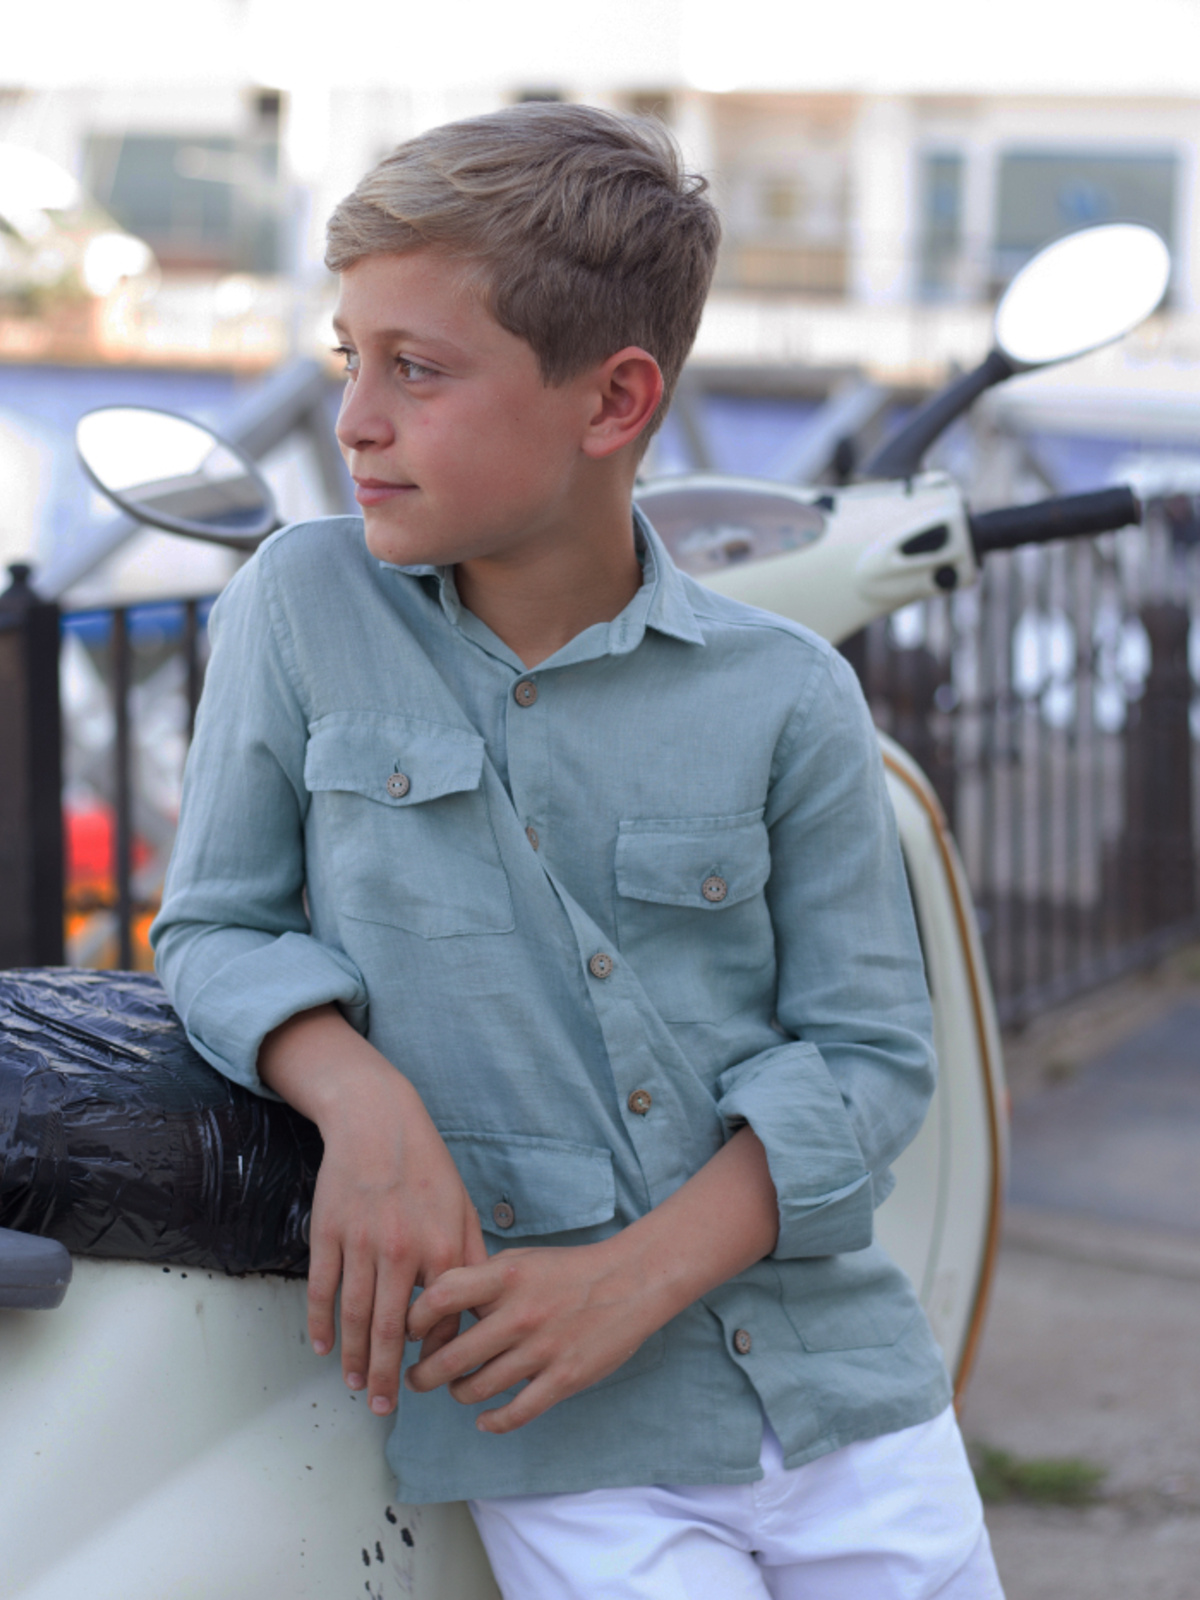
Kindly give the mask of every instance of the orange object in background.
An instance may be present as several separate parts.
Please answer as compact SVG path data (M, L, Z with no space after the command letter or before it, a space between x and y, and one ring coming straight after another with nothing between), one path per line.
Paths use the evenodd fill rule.
M115 859L116 837L115 814L112 807L97 803L87 809L69 809L64 813L65 835L66 897L69 905L76 906L83 899L102 899L109 904L115 899Z
M72 964L112 968L118 964L116 932L110 918L116 907L116 820L114 808L98 800L83 806L64 809L66 944ZM153 962L148 939L149 927L157 907L136 906L132 924L134 966L136 970L152 970ZM144 839L133 838L130 863L135 872L149 863L153 853ZM107 926L96 928L96 918L103 918Z

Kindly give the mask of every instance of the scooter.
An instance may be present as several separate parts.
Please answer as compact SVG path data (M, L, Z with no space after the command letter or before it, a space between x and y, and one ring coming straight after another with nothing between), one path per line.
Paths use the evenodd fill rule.
M336 1362L314 1360L307 1346L304 1281L275 1271L238 1276L177 1263L70 1256L58 1242L0 1228L0 1596L8 1600L258 1600L263 1595L481 1600L498 1594L465 1506L412 1507L394 1503L382 1447L390 1426L343 1386ZM835 643L900 606L971 584L989 551L1120 528L1140 520L1140 506L1127 488L972 515L950 477L921 469L927 449L992 384L1115 341L1152 313L1165 291L1170 265L1165 245L1149 229L1117 224L1072 235L1046 248L1014 278L996 313L993 351L908 420L864 466L858 482L832 490L702 475L648 481L636 497L682 567L720 591L803 622ZM960 1397L980 1341L999 1232L1007 1157L1007 1121L998 1027L969 889L947 822L929 781L893 740L880 736L886 772L914 897L933 1000L940 1080L925 1127L897 1165L897 1188L878 1213L878 1236L915 1282ZM145 524L250 550L277 524L271 492L253 463L197 424L161 413L110 407L82 419L77 440L85 471L116 504Z

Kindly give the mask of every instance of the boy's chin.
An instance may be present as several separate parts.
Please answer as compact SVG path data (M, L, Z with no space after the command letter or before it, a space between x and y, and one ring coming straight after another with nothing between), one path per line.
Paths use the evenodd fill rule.
M368 515L364 517L366 546L370 554L377 559L398 566L446 565L454 563L454 557L441 548L432 548L432 542L408 536Z

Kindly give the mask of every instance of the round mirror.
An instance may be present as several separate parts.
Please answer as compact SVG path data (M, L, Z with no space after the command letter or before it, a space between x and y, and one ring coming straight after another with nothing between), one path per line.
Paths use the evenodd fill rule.
M1027 369L1074 358L1120 338L1154 311L1166 290L1170 269L1170 253L1157 232L1137 224L1111 224L1075 232L1047 246L1017 273L1002 298L996 312L994 334L997 347L1016 367Z
M95 485L122 510L137 520L168 531L251 551L279 522L272 492L254 464L239 451L191 419L150 408L106 407L87 413L76 426L76 446L83 467Z
M820 508L780 484L689 476L662 479L637 487L634 498L666 545L677 566L696 577L703 577L740 563L762 559L799 549L820 538L827 522Z

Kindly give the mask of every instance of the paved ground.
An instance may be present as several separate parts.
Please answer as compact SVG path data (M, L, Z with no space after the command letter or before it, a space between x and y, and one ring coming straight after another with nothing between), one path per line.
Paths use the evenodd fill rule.
M1025 1458L1078 1455L1107 1469L1100 1501L1086 1510L1009 1504L989 1509L989 1525L1010 1600L1200 1600L1200 962L1191 951L1152 979L1130 980L1009 1042L1014 1111L1012 1200L984 1347L962 1416L966 1436Z

